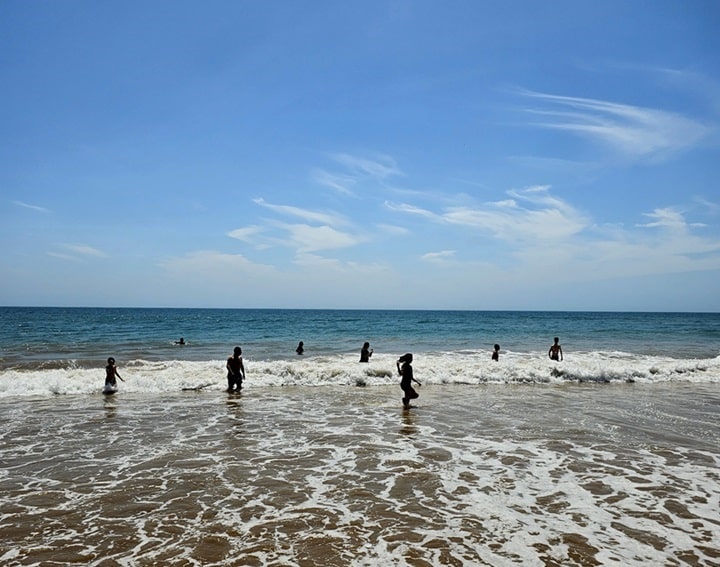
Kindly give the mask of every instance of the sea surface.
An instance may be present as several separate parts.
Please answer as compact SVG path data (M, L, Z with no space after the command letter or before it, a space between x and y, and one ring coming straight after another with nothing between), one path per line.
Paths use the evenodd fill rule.
M720 314L299 310L0 308L0 565L435 566L628 566L720 566ZM410 351L420 396L411 410L403 410L395 360ZM247 376L242 394L226 394L225 361L236 345L242 346ZM114 357L124 381L114 396L101 395L106 358ZM552 362L546 353L555 336L559 337L565 360ZM369 364L358 363L364 340L375 350ZM490 360L493 343L501 344L500 361ZM305 355L294 354L299 340L305 343Z

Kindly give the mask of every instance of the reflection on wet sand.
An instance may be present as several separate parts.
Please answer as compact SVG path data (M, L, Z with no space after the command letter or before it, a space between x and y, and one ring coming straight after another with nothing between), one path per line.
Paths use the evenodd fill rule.
M4 565L72 564L305 565L588 565L713 564L718 562L720 406L720 390L710 385L700 392L684 388L577 387L499 386L425 387L419 407L404 412L392 387L249 389L240 397L214 392L177 396L128 396L115 400L84 397L15 401L0 418L0 454L4 467L0 482L0 506L4 513L0 557Z

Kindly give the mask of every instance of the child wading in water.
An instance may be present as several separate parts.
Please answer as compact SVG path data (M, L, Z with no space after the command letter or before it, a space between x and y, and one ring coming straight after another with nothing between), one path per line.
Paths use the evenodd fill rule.
M116 366L115 365L115 359L111 356L107 361L108 363L106 367L106 377L105 382L104 391L108 392L115 391L117 387L116 377L123 381L124 381L119 374Z
M414 356L410 353L407 353L400 357L396 363L399 375L402 377L400 385L404 394L402 401L405 409L410 408L410 400L418 398L419 395L412 386L412 382L416 382L420 387L421 383L414 378L411 364ZM400 365L402 362L402 368Z
M245 377L245 371L242 356L242 349L238 346L236 346L233 351L233 356L229 357L226 364L226 367L228 371L227 377L228 383L228 392L239 392L242 388L242 384Z
M550 359L556 361L563 361L563 354L562 349L559 343L559 338L555 336L553 345L549 349L548 354Z

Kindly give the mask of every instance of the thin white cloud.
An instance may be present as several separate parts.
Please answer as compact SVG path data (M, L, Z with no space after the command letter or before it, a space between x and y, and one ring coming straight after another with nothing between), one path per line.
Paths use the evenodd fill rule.
M497 238L508 242L525 241L555 241L572 236L582 231L589 225L589 221L579 212L566 202L549 194L548 186L533 186L521 191L514 190L508 193L514 198L507 200L485 203L480 206L459 206L449 207L438 213L409 204L397 204L386 202L386 207L393 211L423 217L437 222L465 227L489 234Z
M456 252L455 250L444 250L437 252L431 252L424 254L421 258L424 260L432 262L436 262L445 260L454 256Z
M263 230L262 228L256 225L253 225L236 229L235 229L227 233L227 236L242 241L249 243L253 242L255 236L261 233Z
M108 256L103 252L93 247L87 245L77 244L63 244L59 245L70 251L76 254L83 256L102 257Z
M347 154L341 153L339 154L332 154L331 157L338 163L346 167L356 174L367 176L380 180L393 176L399 176L403 175L402 171L398 168L394 159L388 156L381 156L374 160L354 156Z
M702 227L706 225L699 223L688 224L681 213L671 208L659 208L650 213L644 213L644 216L654 219L653 222L638 224L635 226L646 228L662 228L681 232L685 232L689 226L696 227Z
M12 201L17 206L43 213L47 213L52 212L48 209L40 206L26 203L21 201Z
M316 168L312 172L312 179L317 183L329 187L339 193L350 196L355 196L355 194L351 188L357 183L357 179L345 174L338 174L329 172L323 169Z
M63 260L77 262L84 262L88 257L93 258L103 258L108 256L105 253L93 247L81 244L73 244L59 243L54 246L63 250L64 251L48 251L47 255Z
M336 153L328 155L343 170L339 172L332 171L322 168L316 168L311 171L312 181L329 188L340 194L352 197L359 197L355 189L358 184L364 181L383 183L390 177L403 175L393 158L386 156L380 156L373 159L342 153Z
M590 139L603 143L625 155L633 158L658 157L695 146L710 132L710 128L699 122L674 112L593 99L525 91L524 96L546 104L542 107L526 109L528 113L543 118L529 125L550 129L561 130L585 136Z
M392 211L397 212L411 214L431 219L437 219L438 215L429 210L405 203L398 204L387 201L385 203L385 207Z
M389 277L388 266L381 264L364 264L356 262L343 261L333 258L328 258L317 254L307 253L298 253L293 261L295 265L302 269L307 273L312 273L314 277L320 277L321 279L342 277L361 278L375 276L383 273ZM373 279L369 281L377 281Z
M314 269L319 268L327 269L328 268L335 270L340 268L342 264L339 260L331 258L327 258L319 255L306 252L303 252L296 255L293 261L295 265L305 268L310 268Z
M406 228L401 226L385 224L378 224L377 227L380 230L390 234L397 235L406 235L411 232Z
M253 263L240 254L230 254L207 250L203 250L189 253L181 257L171 257L159 263L160 267L173 273L192 274L200 278L206 278L208 282L212 278L222 279L249 273L267 274L276 271L271 266Z
M354 246L361 242L359 238L351 234L339 231L329 226L312 226L305 224L288 224L283 227L288 231L289 237L287 244L297 249L298 253L303 253L342 248Z
M330 225L337 225L346 224L347 221L341 215L332 213L323 213L293 206L272 204L267 202L261 198L257 198L252 201L259 205L282 215L300 218L306 221Z

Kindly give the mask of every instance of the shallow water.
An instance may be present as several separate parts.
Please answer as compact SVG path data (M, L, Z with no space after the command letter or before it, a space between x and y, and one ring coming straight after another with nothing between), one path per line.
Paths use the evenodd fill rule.
M402 411L398 386L250 387L233 397L217 391L40 397L3 400L0 413L0 562L5 565L413 565L566 565L720 565L720 387L716 384L491 384L487 385L425 385L415 409Z

